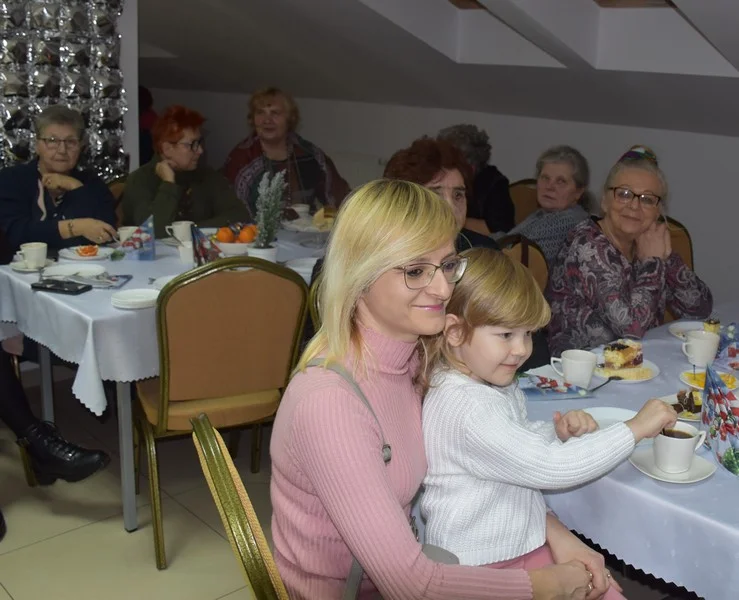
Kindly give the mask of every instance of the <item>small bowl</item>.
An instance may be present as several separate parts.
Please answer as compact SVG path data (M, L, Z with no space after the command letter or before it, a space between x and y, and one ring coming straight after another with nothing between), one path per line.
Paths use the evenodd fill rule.
M216 241L215 243L222 251L225 256L239 256L248 254L248 245L245 243L227 243Z

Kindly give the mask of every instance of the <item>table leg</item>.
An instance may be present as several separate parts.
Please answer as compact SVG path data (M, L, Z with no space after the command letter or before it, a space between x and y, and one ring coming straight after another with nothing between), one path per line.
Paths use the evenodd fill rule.
M54 421L53 374L50 351L46 346L39 344L38 348L39 362L41 378L41 386L42 406L41 410L42 416L42 420L52 422Z
M133 436L132 405L130 383L117 382L118 425L119 429L119 444L121 475L122 498L124 522L124 528L130 532L135 531L138 527L135 487L134 459Z

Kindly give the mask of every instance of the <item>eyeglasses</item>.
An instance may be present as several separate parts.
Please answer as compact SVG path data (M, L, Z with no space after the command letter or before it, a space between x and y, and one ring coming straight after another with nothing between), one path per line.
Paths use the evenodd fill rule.
M403 271L405 283L408 288L414 290L422 289L430 285L438 269L441 269L443 275L448 283L456 283L461 279L466 269L468 262L468 258L458 257L452 257L444 261L439 265L435 265L431 263L418 263L396 268Z
M178 142L176 143L184 146L189 147L192 152L196 152L203 145L204 139L202 138L198 138L190 142Z
M52 150L56 150L63 144L67 149L71 150L75 150L79 148L81 141L76 138L71 138L61 139L54 137L41 137L40 140L44 142L47 147Z
M653 194L637 194L628 188L622 187L610 187L609 190L613 192L614 198L625 204L626 203L631 203L634 198L637 197L641 205L647 207L654 207L658 205L661 200L661 197Z

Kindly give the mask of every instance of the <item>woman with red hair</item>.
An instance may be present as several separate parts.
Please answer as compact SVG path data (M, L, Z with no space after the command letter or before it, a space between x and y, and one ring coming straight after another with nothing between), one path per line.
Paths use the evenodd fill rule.
M248 211L236 196L223 176L211 168L197 164L203 152L203 142L201 127L205 120L201 114L183 106L175 105L167 108L157 120L152 130L155 155L151 161L130 174L127 179L122 202L123 225L139 225L153 214L156 238L166 237L165 227L175 221L184 220L192 221L201 227L220 227L228 223L248 220Z

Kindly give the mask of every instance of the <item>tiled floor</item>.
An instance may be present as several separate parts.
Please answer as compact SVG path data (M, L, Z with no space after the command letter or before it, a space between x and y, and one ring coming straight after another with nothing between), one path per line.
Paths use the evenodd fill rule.
M32 489L26 486L13 437L0 423L0 503L8 524L8 534L0 546L0 600L169 600L245 600L250 597L229 546L216 509L202 475L193 445L189 438L162 443L159 452L163 497L164 528L169 566L163 572L155 568L147 483L143 479L139 500L139 529L132 533L125 532L122 525L117 447L117 425L114 417L102 424L83 408L71 395L69 382L59 382L56 387L57 424L69 439L88 446L106 448L114 457L108 470L75 485L59 482L49 487ZM266 440L261 472L255 475L249 471L249 434L244 434L236 462L266 533L270 539L269 462ZM658 600L664 596L635 583L625 582L625 596L631 600ZM29 388L29 395L34 406L38 404L38 388Z

